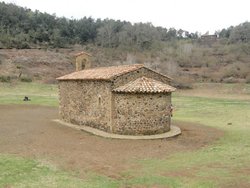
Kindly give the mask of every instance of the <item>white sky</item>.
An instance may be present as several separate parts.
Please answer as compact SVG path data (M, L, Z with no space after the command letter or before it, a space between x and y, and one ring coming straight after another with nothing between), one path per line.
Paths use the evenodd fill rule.
M203 33L210 30L210 34L213 34L215 30L219 30L223 28L226 28L232 25L237 25L246 21L250 21L250 0L173 0L57 0L3 0L6 2L11 2L21 6L29 8L33 10L38 10L42 12L46 12L52 14L54 13L58 16L64 16L68 18L81 18L85 16L89 17L90 16L95 19L100 18L104 19L107 18L118 20L119 19L129 21L133 23L140 22L150 22L155 26L162 26L168 28L173 27L177 29L183 29L192 32L197 31Z

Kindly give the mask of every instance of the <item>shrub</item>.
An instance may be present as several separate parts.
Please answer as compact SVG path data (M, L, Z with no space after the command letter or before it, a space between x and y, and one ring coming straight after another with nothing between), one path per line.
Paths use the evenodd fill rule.
M10 82L11 81L11 77L9 76L2 76L4 75L0 76L0 82Z
M246 83L250 84L250 74L246 76Z
M22 77L21 80L21 82L32 82L32 78L28 77Z
M228 77L221 80L223 81L221 82L226 83L239 83L239 79L232 77Z
M188 83L181 83L179 82L177 83L178 82L172 84L175 88L180 89L193 89L193 88L192 84Z

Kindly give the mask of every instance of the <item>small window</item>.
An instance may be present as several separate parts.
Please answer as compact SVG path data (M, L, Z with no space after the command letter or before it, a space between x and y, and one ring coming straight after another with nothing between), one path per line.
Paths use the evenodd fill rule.
M84 70L85 68L85 64L83 62L81 65L81 70Z
M81 64L81 70L84 70L85 69L87 60L86 59L82 59Z
M101 105L101 96L98 96L98 105Z

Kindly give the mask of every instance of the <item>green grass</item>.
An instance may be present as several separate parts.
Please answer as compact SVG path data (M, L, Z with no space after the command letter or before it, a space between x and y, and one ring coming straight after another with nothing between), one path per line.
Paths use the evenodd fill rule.
M201 97L195 97L177 96L173 98L173 103L175 104L176 110L175 115L175 119L185 121L197 122L205 124L210 126L222 128L226 130L239 129L246 128L248 129L250 125L248 121L250 117L249 109L250 105L250 101L245 100L217 99ZM233 125L227 125L231 123Z
M43 185L42 187L123 187L176 187L199 188L226 187L230 186L237 187L241 187L241 185L250 186L250 105L250 101L246 100L226 99L226 97L222 99L186 96L179 94L173 94L173 103L175 107L174 120L182 121L195 122L220 129L225 132L224 136L213 144L195 151L181 152L172 155L162 159L152 158L148 158L132 161L140 165L140 168L132 169L122 172L123 178L117 180L103 176L94 172L87 172L85 179L80 179L74 174L67 173L39 163L35 161L11 156L0 155L0 188L9 185L16 187L41 187L38 185ZM39 104L55 106L58 104L57 93L57 87L53 85L45 85L33 83L21 83L12 87L10 84L0 84L0 104L24 104L18 99L24 95L31 96L32 101L28 104Z
M17 83L13 84L5 83L0 83L0 104L30 104L41 105L54 106L58 106L58 96L57 91L58 93L57 85L52 85L36 83ZM32 101L23 101L24 96L28 96L31 100Z
M238 100L217 99L203 98L199 97L173 96L173 104L175 104L176 108L174 115L175 120L195 122L221 129L225 131L225 135L218 141L214 144L196 151L191 152L179 153L162 160L156 159L148 159L140 160L139 162L144 168L136 170L129 172L132 174L152 174L160 176L163 174L179 173L184 175L179 177L177 182L183 187L218 187L233 184L243 183L250 186L250 121L250 101ZM170 187L175 187L172 183Z
M76 188L81 187L85 188L94 187L104 187L108 188L117 187L118 182L111 180L108 178L90 174L86 176L88 180L85 180L78 178L73 174L68 173L60 170L58 170L51 166L43 164L33 160L21 158L22 157L16 157L8 155L0 155L0 187L13 187L24 188L31 187L38 188L42 187L53 188L61 187L68 188Z

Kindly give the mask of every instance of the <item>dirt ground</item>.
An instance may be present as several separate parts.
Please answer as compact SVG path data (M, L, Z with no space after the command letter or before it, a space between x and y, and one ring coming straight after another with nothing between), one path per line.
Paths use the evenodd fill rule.
M57 167L64 169L77 171L80 175L88 171L93 171L104 174L111 177L118 178L121 171L135 167L133 162L137 159L152 158L164 158L175 152L193 150L200 148L211 143L223 135L223 132L213 128L181 122L174 123L182 129L182 135L174 138L157 140L121 140L109 139L95 136L88 133L69 128L51 121L53 119L58 118L58 108L48 107L24 105L0 105L0 153L11 154L33 158L40 161L55 165Z

